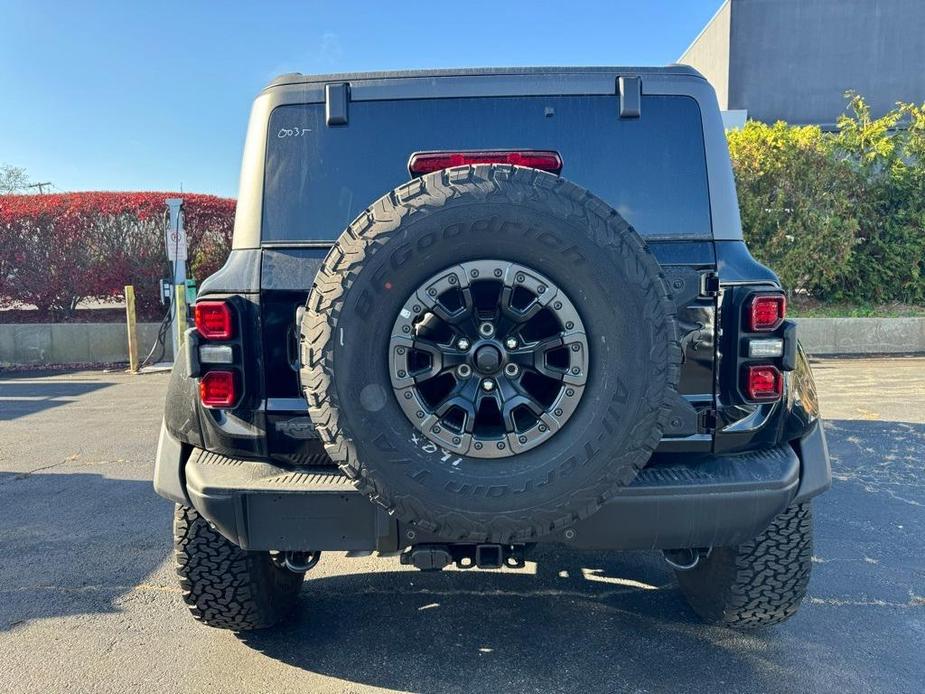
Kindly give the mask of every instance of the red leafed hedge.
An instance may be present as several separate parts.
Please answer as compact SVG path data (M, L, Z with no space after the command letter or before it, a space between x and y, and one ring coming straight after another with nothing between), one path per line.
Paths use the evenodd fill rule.
M230 249L235 200L206 195L161 193L88 192L41 195L0 195L0 307L20 303L33 304L50 317L62 317L72 312L80 300L86 298L110 299L121 297L124 285L135 285L139 318L154 318L160 314L159 279L172 275L165 252L166 199L176 197L184 200L185 226L189 241L188 272L200 282L224 263Z

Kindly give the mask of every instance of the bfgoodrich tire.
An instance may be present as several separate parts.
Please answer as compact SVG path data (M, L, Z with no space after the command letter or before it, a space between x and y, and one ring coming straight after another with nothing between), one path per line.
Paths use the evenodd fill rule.
M194 618L208 626L239 631L267 628L276 624L290 615L293 610L305 576L276 565L268 552L245 551L222 536L194 509L179 506L175 510L174 531L176 567L184 599Z
M682 592L695 612L707 622L738 628L752 628L780 623L795 614L806 592L811 572L812 538L812 520L810 503L791 506L778 516L764 533L757 538L738 546L716 548L692 570L678 571L677 576Z
M636 232L614 210L588 192L556 176L520 167L481 165L444 170L407 183L373 204L343 233L318 272L302 321L302 384L311 416L329 454L367 495L407 522L451 540L506 542L526 541L555 531L593 513L622 486L630 483L658 444L676 387L680 354L673 308L658 264ZM428 307L428 296L440 282L475 285L477 275L499 278L513 294L530 285L533 299L559 307L564 331L582 328L580 345L569 345L584 361L564 362L562 398L571 390L571 408L554 403L530 425L533 439L504 420L497 440L481 439L442 420L401 401L417 397L401 358L404 335L419 336L421 324L447 311ZM473 339L493 341L491 360L478 353L469 372L516 359L516 349L507 353L500 320ZM484 378L497 384L502 408L506 374ZM562 301L549 302L546 281ZM567 387L573 372L581 387ZM476 306L471 323L483 320ZM459 368L451 378L463 379Z

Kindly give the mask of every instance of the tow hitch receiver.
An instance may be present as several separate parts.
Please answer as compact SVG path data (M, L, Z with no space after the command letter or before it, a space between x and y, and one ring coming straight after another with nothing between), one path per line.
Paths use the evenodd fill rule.
M402 565L410 565L424 571L439 571L454 562L458 568L465 569L469 568L494 569L505 567L512 568L523 568L525 564L525 545L477 544L420 544L410 548L399 557Z

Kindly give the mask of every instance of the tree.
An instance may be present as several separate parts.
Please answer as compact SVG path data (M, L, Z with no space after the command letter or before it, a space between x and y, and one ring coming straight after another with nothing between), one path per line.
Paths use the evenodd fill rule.
M25 190L29 183L29 179L24 168L4 164L0 166L0 194L11 194L21 192Z

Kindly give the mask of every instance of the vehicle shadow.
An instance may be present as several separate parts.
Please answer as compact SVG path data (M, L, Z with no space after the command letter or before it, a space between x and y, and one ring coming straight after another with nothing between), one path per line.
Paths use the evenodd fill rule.
M15 381L21 375L10 373L0 374L0 421L11 420L60 406L77 402L80 397L97 390L111 386L113 383L102 381L76 381L72 382L52 381L45 382L24 379L20 382Z
M826 421L825 426L832 463L833 480L848 483L872 495L914 506L925 505L925 424L893 421L836 419Z
M371 686L410 691L468 691L505 685L516 691L586 691L661 690L702 677L714 682L717 670L731 681L754 681L774 633L765 629L745 636L701 624L687 608L668 568L657 553L601 554L547 550L537 556L536 573L456 571L438 573L388 572L307 579L294 620L277 630L239 635L242 642L270 657L299 668ZM727 643L743 640L755 644L752 648L730 650Z
M0 473L0 633L31 620L81 614L117 612L119 599L134 589L164 563L171 550L169 545L171 513L165 502L154 494L149 480L113 479L97 473Z
M277 630L239 635L244 644L288 665L361 684L408 691L469 691L480 688L542 691L674 691L731 686L732 690L762 691L853 690L872 677L888 690L909 690L908 663L915 646L896 647L897 630L911 645L919 623L902 619L908 589L925 568L920 560L925 518L908 513L924 504L925 425L878 421L837 420L826 424L833 458L834 489L814 502L816 521L815 563L809 603L790 621L777 627L741 632L702 624L684 603L671 571L656 552L610 553L547 549L535 555L535 573L459 571L432 573L391 571L335 576L308 575L294 619ZM867 614L863 636L849 636L859 606L880 600L896 613ZM887 686L883 672L891 672L896 679Z
M426 573L395 569L396 564L363 559L346 575L325 575L326 559L308 577L291 620L276 630L239 635L240 643L288 666L358 684L413 691L466 691L503 688L516 691L674 691L727 688L731 691L797 691L918 690L922 622L909 590L921 595L925 492L925 425L875 421L835 420L828 425L835 488L814 503L817 527L812 598L791 622L769 629L743 633L704 625L688 610L667 567L657 553L575 552L548 548L534 554L526 571ZM170 553L170 506L153 493L149 479L116 479L112 476L147 474L140 466L126 471L0 473L0 638L23 621L121 611L126 595L147 583L175 584L164 563ZM189 636L221 649L228 635L188 622ZM182 606L177 595L169 604L179 617Z

